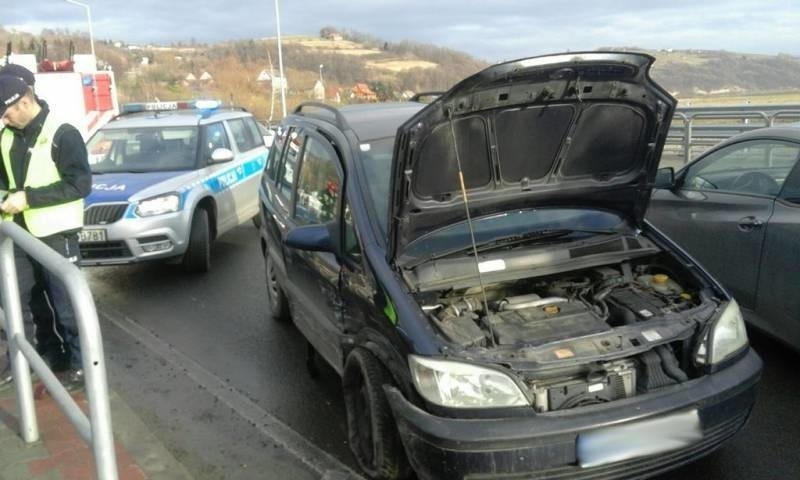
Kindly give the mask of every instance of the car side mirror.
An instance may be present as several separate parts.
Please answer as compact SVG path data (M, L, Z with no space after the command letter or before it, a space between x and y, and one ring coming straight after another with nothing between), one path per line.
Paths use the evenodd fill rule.
M338 255L339 249L338 235L339 225L337 221L333 221L322 224L318 224L295 227L288 232L283 243L289 247L301 250L309 251L330 252Z
M224 148L217 148L212 152L211 157L211 163L222 163L227 162L233 160L235 155L230 149Z
M673 167L665 167L657 170L655 179L653 187L659 189L671 189L675 187L675 175Z

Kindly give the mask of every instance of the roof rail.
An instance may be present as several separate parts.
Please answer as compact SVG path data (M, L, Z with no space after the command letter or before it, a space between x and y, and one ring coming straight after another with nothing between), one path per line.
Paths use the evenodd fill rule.
M338 109L330 105L324 103L311 101L309 102L304 102L297 106L293 112L294 114L303 115L304 108L315 108L325 110L333 114L335 119L336 126L343 130L350 128L345 118Z
M419 100L423 97L438 97L442 96L446 92L440 91L429 91L425 92L419 92L412 96L408 101L413 102L424 103Z

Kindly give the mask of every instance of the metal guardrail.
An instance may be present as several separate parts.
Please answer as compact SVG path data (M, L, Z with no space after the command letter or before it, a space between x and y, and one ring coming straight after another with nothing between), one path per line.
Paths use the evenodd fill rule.
M13 222L0 222L0 286L2 290L2 304L5 315L10 357L20 412L20 433L26 443L34 443L39 437L29 364L38 375L56 402L72 423L82 438L91 448L94 456L96 473L99 480L117 480L118 476L112 430L104 352L96 309L88 284L78 268ZM15 243L63 282L69 294L78 325L87 398L89 406L89 419L84 413L26 338L24 330L14 252Z
M680 156L684 164L692 160L694 151L700 146L704 150L736 134L783 123L800 122L800 105L764 105L746 106L686 107L678 108L673 118L666 142L664 155Z

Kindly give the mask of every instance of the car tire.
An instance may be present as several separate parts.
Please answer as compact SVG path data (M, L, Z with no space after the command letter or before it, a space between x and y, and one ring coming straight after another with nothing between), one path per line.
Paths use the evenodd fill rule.
M210 261L211 239L208 211L202 208L198 208L193 214L187 251L185 253L183 259L183 266L186 271L192 273L207 273L210 269Z
M276 274L275 265L268 251L264 251L265 261L265 269L269 316L274 320L282 322L287 322L290 318L290 314L288 300L280 284Z
M362 348L356 348L348 355L343 376L343 391L347 416L348 434L350 447L359 465L369 478L381 480L398 480L410 477L411 470L389 405L383 390L383 384L394 384L390 374L374 355Z

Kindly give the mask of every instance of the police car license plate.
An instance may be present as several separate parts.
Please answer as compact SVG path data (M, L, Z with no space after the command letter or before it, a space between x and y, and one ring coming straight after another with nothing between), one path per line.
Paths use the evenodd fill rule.
M80 243L105 242L107 237L106 236L106 229L85 229L78 232L78 239Z

